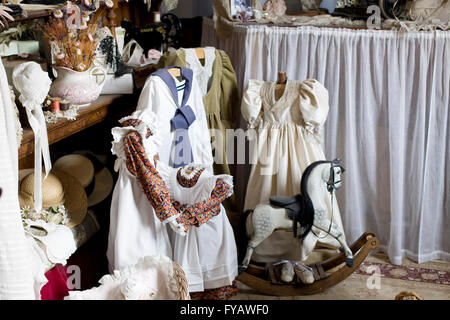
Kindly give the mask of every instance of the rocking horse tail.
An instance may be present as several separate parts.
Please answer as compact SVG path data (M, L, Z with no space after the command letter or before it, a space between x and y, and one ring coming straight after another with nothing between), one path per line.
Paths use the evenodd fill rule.
M246 252L248 243L248 239L249 240L247 235L246 224L248 216L254 211L252 210L246 210L239 218L239 220L236 232L237 233L235 237L236 238L238 253L238 261L242 261L244 259Z

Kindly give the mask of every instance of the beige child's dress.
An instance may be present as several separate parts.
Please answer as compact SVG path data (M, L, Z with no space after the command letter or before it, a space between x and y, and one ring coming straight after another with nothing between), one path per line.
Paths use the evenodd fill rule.
M275 96L275 82L268 82L256 80L250 80L243 96L241 111L249 126L250 151L252 167L247 187L245 202L245 210L253 209L259 203L269 203L269 198L274 195L285 196L291 196L300 193L300 187L302 172L313 162L326 159L321 146L320 131L327 117L329 109L327 89L316 80L309 79L304 81L288 80L282 96L277 100ZM306 259L313 249L315 243L314 234L310 232L301 246L299 240L293 237L292 230L277 230L255 249L252 260L260 262L273 262L281 259L302 260ZM313 231L320 237L319 242L339 248L337 241L324 233L313 227ZM333 221L342 227L341 219L336 199L333 211ZM329 204L329 215L331 218L331 199L327 196L326 200Z

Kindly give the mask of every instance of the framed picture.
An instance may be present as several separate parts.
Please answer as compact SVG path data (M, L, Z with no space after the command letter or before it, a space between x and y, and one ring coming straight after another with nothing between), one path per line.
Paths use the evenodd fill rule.
M253 14L252 9L252 0L230 0L230 13L233 18L239 18L242 20L246 18L249 19L251 18Z

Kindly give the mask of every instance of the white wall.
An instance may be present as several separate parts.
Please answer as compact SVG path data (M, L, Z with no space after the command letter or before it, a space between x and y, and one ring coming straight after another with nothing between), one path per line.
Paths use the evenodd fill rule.
M179 0L178 6L175 10L171 11L176 15L181 18L189 18L199 16L208 16L213 14L212 0ZM287 7L288 11L296 11L300 9L300 0L285 0ZM260 0L264 4L266 0Z

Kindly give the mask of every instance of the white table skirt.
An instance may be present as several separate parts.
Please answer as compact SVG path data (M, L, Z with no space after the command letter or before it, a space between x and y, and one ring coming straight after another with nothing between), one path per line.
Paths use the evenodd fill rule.
M337 193L347 239L352 241L365 231L373 232L380 239L381 247L395 264L401 264L403 256L421 262L437 259L450 260L450 31L403 33L396 31L356 30L329 28L303 27L236 26L231 38L217 39L212 19L205 19L203 25L202 45L214 46L227 52L236 71L241 94L249 79L276 81L278 71L286 71L288 78L301 80L314 77L328 87L330 98L330 110L324 130L324 149L328 160L340 156L346 169L343 188ZM238 173L236 189L245 190L246 172Z

